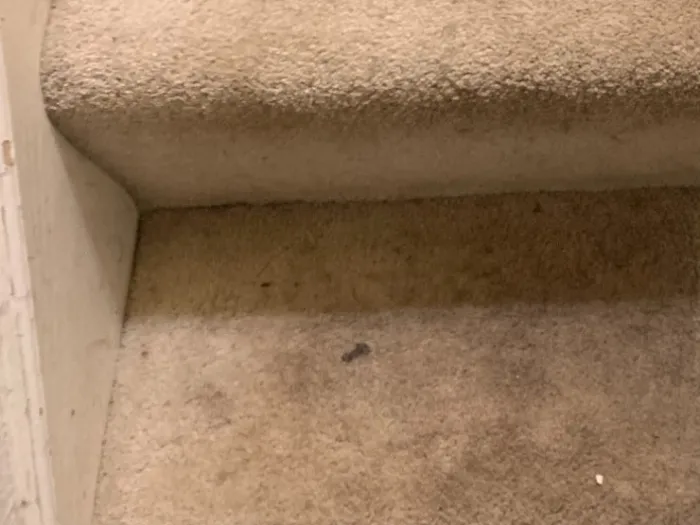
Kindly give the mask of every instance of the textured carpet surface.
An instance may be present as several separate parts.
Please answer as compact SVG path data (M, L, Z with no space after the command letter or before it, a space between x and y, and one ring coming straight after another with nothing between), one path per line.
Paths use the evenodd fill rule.
M663 190L593 194L536 194L388 204L306 205L156 212L145 216L106 440L95 522L100 525L289 524L444 524L517 525L527 524L671 525L700 523L700 325L698 295L700 192ZM371 352L348 362L342 356L358 343L367 343Z
M44 47L43 84L49 114L66 137L125 182L144 206L210 204L252 200L397 197L527 188L594 187L700 180L700 124L700 0L520 0L510 1L458 0L139 0L56 0Z

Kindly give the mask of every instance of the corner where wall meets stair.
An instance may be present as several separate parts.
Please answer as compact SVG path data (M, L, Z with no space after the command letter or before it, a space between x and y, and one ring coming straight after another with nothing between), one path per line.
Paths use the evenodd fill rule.
M576 189L695 184L700 177L700 2L683 0L499 1L465 0L177 0L56 0L43 51L43 89L50 118L65 136L127 187L143 208L286 200L375 199L534 189Z

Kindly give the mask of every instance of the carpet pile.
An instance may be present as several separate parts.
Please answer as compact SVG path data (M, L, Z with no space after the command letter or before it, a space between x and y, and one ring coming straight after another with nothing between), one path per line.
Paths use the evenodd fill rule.
M127 186L143 207L187 206L262 201L372 199L454 195L475 192L598 188L690 183L700 179L700 3L686 0L513 0L265 0L56 0L44 46L42 72L47 111L62 134Z
M106 438L96 513L97 525L291 524L444 524L517 525L528 524L663 525L700 523L700 306L698 302L700 192L685 190L486 196L400 203L312 204L155 211L144 216L126 326Z

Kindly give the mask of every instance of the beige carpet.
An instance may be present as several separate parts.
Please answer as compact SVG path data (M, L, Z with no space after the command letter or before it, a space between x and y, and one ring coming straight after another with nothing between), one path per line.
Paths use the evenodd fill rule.
M698 301L698 264L700 256L700 192L681 189L600 194L536 194L388 204L292 205L156 212L144 217L130 305L107 433L97 507L97 525L332 525L480 524L692 525L700 522L700 305ZM370 352L351 361L342 357L358 343L368 344Z
M176 206L271 200L370 198L456 194L463 192L641 185L648 183L698 183L700 175L700 0L149 0L55 0L43 54L43 87L49 114L57 126L78 147L126 184L143 206Z

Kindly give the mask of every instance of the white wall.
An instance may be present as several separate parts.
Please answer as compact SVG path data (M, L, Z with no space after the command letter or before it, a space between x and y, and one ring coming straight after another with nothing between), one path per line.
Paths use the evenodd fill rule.
M10 456L9 468L0 462L0 525L86 525L90 524L101 448L137 228L137 212L131 198L104 173L80 155L54 132L44 113L39 81L40 47L51 0L0 0L0 160L0 204L2 208L0 259L0 456Z

